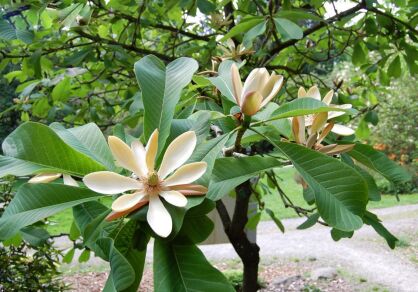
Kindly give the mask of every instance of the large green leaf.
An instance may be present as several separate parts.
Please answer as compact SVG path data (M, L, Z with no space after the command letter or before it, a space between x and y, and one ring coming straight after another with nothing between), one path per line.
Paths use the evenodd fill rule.
M7 175L24 176L32 174L36 172L38 173L43 172L59 172L60 170L30 162L11 157L5 156L0 155L0 177L3 177Z
M297 116L312 114L323 112L336 111L348 112L348 113L352 112L349 110L341 109L328 106L324 103L318 100L311 98L298 98L281 106L272 113L270 118L267 121L275 120L280 119Z
M154 245L154 291L159 292L165 292L174 291L178 292L193 291L216 292L220 291L227 292L235 291L224 275L212 266L206 259L201 251L194 245L182 245L158 239L156 239Z
M73 128L68 129L64 128L61 124L57 123L52 123L50 126L60 137L63 141L78 151L83 153L98 161L109 169L114 169L115 166L113 161L114 159L106 142L106 140L101 131L97 125L93 123L89 123L85 125Z
M229 134L224 134L226 135L221 136L197 145L195 150L187 163L203 161L207 162L207 169L205 174L197 181L195 183L204 185L208 186L210 178L215 161L221 153L222 149L229 138Z
M198 69L198 64L194 59L182 57L165 66L163 62L153 55L149 55L136 62L134 67L136 76L139 84L141 88L145 112L144 119L144 130L145 138L148 139L154 129L158 128L160 132L159 137L159 144L162 148L166 140L169 135L170 125L174 115L175 108L179 100L182 89L189 84L195 71Z
M379 173L386 178L386 179L395 183L400 183L405 182L411 180L411 176L408 171L391 160L383 153L376 150L371 146L362 144L356 144L355 146L348 154L356 160L362 164L375 171Z
M351 231L359 228L363 225L362 217L364 213L368 198L368 193L367 186L364 180L354 169L338 160L318 152L296 144L281 142L275 142L276 146L291 160L293 164L314 192L318 211L323 219L333 227L337 228L344 231Z
M254 17L250 19L244 19L238 24L233 27L221 40L222 41L226 40L235 36L240 35L248 31L262 22L263 22L263 18L261 17Z
M94 200L103 196L88 189L75 187L59 184L24 184L19 189L0 219L0 239L5 239L13 235L22 228L54 214L60 211L88 201Z
M279 17L275 17L274 20L275 25L277 30L280 34L283 40L296 39L301 39L303 36L303 32L302 28L295 23L287 19Z
M107 169L103 165L85 154L74 149L64 142L52 129L45 125L32 122L28 122L23 124L10 134L4 141L2 145L3 151L6 156L10 156L29 163L25 165L26 169L33 166L35 164L44 169L49 169L52 171L62 172L78 176L82 176L91 172Z
M219 200L225 195L229 193L232 189L245 181L261 172L281 165L281 163L276 159L269 157L252 156L252 157L231 158L233 157L225 158L220 158L216 160L212 174L212 179L209 185L209 190L206 198L213 200Z

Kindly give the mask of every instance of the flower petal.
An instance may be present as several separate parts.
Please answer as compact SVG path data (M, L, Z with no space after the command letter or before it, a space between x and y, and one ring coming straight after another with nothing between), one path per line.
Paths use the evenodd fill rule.
M147 199L143 199L145 200L142 200L137 204L131 208L121 212L116 212L112 211L105 219L107 221L111 221L117 219L126 215L134 211L139 209L145 205L148 204L148 200Z
M241 108L242 113L243 113L248 116L251 116L255 114L259 111L263 97L262 96L259 92L255 91L251 92L248 92L243 98Z
M164 186L170 186L184 184L188 184L193 182L198 179L206 172L207 164L206 162L196 162L188 164L182 166L176 170L173 174L166 179L163 183Z
M88 174L83 179L83 181L88 188L99 193L106 194L116 194L132 190L139 190L143 188L142 183L134 179L120 175L116 173L107 171L101 171Z
M164 179L173 171L179 167L187 161L193 152L195 148L196 144L196 135L194 131L189 131L182 134L173 140L168 147L164 155L160 168L158 172L160 179Z
M146 151L144 147L140 141L136 140L131 143L131 148L135 156L137 163L139 167L140 173L136 174L140 177L145 176L149 173L148 172L146 161Z
M151 135L146 146L146 163L148 171L149 172L150 172L154 171L155 165L155 161L158 148L158 141L159 133L158 129L155 129L153 133Z
M276 75L273 73L265 87L262 94L264 96L264 100L262 102L260 107L263 107L275 97L280 90L283 84L283 76L279 75ZM266 90L266 88L271 90L267 93L266 97L264 90Z
M172 205L179 207L183 207L187 205L187 199L184 195L177 191L171 190L169 191L162 191L160 192L160 196L164 198L166 201Z
M236 64L235 63L231 66L232 82L234 94L235 99L238 106L240 105L240 100L242 92L242 84L239 72L239 70Z
M51 182L55 180L61 176L61 173L42 173L44 174L39 174L29 179L28 183L46 183Z
M138 175L140 175L140 168L138 163L133 152L130 147L119 138L115 136L108 136L108 143L111 151L118 164L122 167L133 172Z
M334 133L343 136L349 136L354 134L355 132L354 130L350 128L339 124L335 124L333 128L330 130Z
M251 71L244 84L244 86L242 92L242 96L244 97L249 93L255 91L261 91L264 86L267 82L269 77L269 74L266 68L256 68ZM243 98L241 98L241 105L243 102Z
M312 98L319 100L321 100L321 96L319 90L317 86L312 86L307 92L305 97L309 97Z
M346 114L346 112L340 111L330 111L329 114L329 119L330 119L341 116ZM332 105L333 107L343 109L348 109L352 108L352 104L343 104L341 105Z
M292 132L296 143L301 144L305 144L306 140L305 139L305 120L303 116L292 117Z
M303 87L300 87L298 91L298 98L302 98L306 96L307 92L306 91Z
M322 100L322 102L326 103L324 104L330 105L334 94L334 91L332 90L330 90L325 96Z
M73 186L77 187L79 186L76 180L73 179L70 175L64 174L63 175L63 181L65 185Z
M209 190L205 187L201 185L193 184L185 184L183 185L179 185L171 186L170 189L172 190L176 190L180 192L184 195L202 195L207 193L208 191Z
M326 112L323 112L316 114L314 117L311 128L310 127L311 133L317 133L322 129L323 129L328 119L328 113Z
M134 192L136 193L128 194L124 194L116 199L112 204L112 210L115 212L122 212L130 209L140 202L143 198L144 198L145 194L141 192Z
M167 237L171 233L172 229L172 220L170 215L163 204L157 195L150 196L149 207L147 214L147 220L150 226L154 232L158 235L162 237Z

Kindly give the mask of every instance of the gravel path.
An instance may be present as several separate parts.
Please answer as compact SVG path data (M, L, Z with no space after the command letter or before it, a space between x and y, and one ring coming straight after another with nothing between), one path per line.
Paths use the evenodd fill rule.
M291 257L306 258L311 257L343 267L345 271L350 271L372 282L381 284L397 292L418 292L418 265L401 256L398 252L394 252L387 246L385 241L377 235L372 228L365 226L350 239L343 239L338 242L334 242L329 234L330 229L319 225L306 230L299 230L295 228L305 220L298 218L282 220L287 230L285 234L281 233L272 221L260 222L257 234L257 242L260 246L262 259L267 259L275 257L293 258ZM418 205L407 205L375 210L386 226L393 234L406 234L418 237ZM230 244L199 246L208 258L215 261L233 259L238 257ZM148 246L147 261L152 261L152 243ZM92 258L88 264L104 264L100 259ZM58 246L63 247L69 243L64 240L58 240Z

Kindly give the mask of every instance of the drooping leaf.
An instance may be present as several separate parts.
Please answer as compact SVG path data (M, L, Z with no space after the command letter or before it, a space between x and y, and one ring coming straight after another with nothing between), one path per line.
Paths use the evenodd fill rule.
M358 229L362 226L362 217L364 213L367 202L367 185L361 176L349 166L331 157L296 144L281 142L275 142L276 146L290 159L295 167L307 183L313 190L318 211L323 219L329 224L334 227L344 231L350 231Z
M280 230L283 234L285 232L285 228L283 224L279 218L277 218L272 210L268 208L265 209L265 210L268 215L269 215L276 225Z
M22 228L63 210L88 201L94 200L103 196L88 189L75 187L59 184L23 184L18 190L15 196L8 206L0 219L0 239L5 239L13 235Z
M354 147L351 151L346 153L362 164L371 169L379 173L386 178L386 179L395 183L402 183L410 180L411 176L408 171L391 160L383 153L374 149L372 146L358 143Z
M387 71L388 76L396 78L398 78L400 77L402 73L401 62L400 55L396 56L390 64Z
M153 130L159 128L159 146L163 147L169 134L170 125L174 115L175 107L179 100L182 89L189 84L195 71L198 69L198 64L194 59L182 57L165 66L163 62L153 55L149 55L136 62L134 67L137 80L141 89L145 112L144 119L144 133L147 141Z
M395 236L390 233L383 225L379 219L376 215L368 211L367 211L363 219L365 224L370 225L378 234L384 238L391 249L394 249L398 240Z
M297 229L302 230L309 228L315 225L320 217L320 215L319 213L315 213L311 215L310 215L305 222L304 222L297 227Z
M253 40L258 36L263 34L264 33L266 29L266 25L267 21L263 21L252 28L245 34L243 39L243 43L246 48L251 48Z
M353 236L354 232L352 231L344 231L334 228L332 228L331 232L331 236L334 241L338 241L343 238L351 238Z
M212 178L209 187L207 198L215 201L222 198L225 195L229 193L232 189L245 181L261 172L281 165L281 163L276 159L269 157L251 156L253 157L229 158L220 158L216 160L212 173Z
M182 245L158 239L156 239L154 245L154 291L158 292L175 291L179 292L194 291L216 292L220 291L231 292L235 291L224 275L212 266L206 259L201 251L194 245Z
M352 56L352 63L356 66L360 66L365 63L367 62L367 52L365 48L362 44L358 43L357 42L354 46Z

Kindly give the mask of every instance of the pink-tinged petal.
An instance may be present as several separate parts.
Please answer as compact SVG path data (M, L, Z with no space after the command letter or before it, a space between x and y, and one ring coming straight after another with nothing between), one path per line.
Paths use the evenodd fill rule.
M329 133L333 127L334 125L335 124L331 121L330 123L326 124L318 139L317 143L320 144L323 140Z
M155 129L153 133L151 135L146 146L146 162L147 168L149 173L150 172L154 171L156 155L158 150L158 141L159 133L158 129Z
M147 220L152 230L158 235L162 237L168 237L172 230L172 220L170 215L163 204L160 199L158 195L153 195L149 197L149 208L147 214Z
M148 204L148 200L144 199L145 200L142 200L137 204L131 208L127 210L120 212L116 212L112 211L105 219L107 221L111 221L117 219L126 215L141 208L147 204Z
M176 190L180 192L185 195L200 195L205 194L209 191L208 190L205 186L194 184L186 184L182 185L178 185L170 186L169 188L172 190Z
M134 154L138 164L140 172L140 173L136 174L141 177L145 176L149 173L148 172L146 161L146 151L144 147L140 141L136 140L131 143L131 148Z
M39 174L29 179L28 183L47 183L51 182L55 180L61 176L61 173L42 173L44 174Z
M334 94L334 91L332 90L330 90L325 96L322 101L323 102L328 105L330 105Z
M307 92L306 91L303 87L300 87L298 91L298 98L301 98L306 97Z
M307 91L306 96L306 97L315 98L313 99L321 100L321 97L320 92L317 86L313 86Z
M260 108L263 97L262 96L259 92L255 91L253 92L248 92L243 98L241 108L241 112L246 115L249 116L255 115L259 110Z
M64 174L63 177L63 181L65 185L73 186L77 187L79 186L76 180L73 179L70 175Z
M350 151L354 148L355 144L348 144L344 145L337 145L334 148L327 151L326 150L326 154L331 155L339 154L344 153Z
M349 136L354 134L355 132L354 130L348 127L342 125L336 124L335 124L333 128L330 130L334 133L343 136Z
M311 133L317 133L322 129L323 129L328 119L328 113L326 112L323 112L316 114L314 117L311 128L310 127Z
M244 96L251 92L257 91L261 91L264 87L267 82L269 78L269 74L266 68L256 68L251 71L244 84L244 86L242 92L242 96ZM244 102L242 98L241 100L241 104Z
M143 188L143 184L137 180L117 174L117 173L106 171L101 171L88 174L83 179L83 181L87 187L94 191L99 193L112 195L113 194L117 194L132 190L139 190Z
M171 186L175 185L188 184L193 182L200 178L206 172L207 164L206 162L196 162L188 164L182 166L176 170L173 174L166 179L163 183L164 186Z
M171 172L175 170L182 165L189 159L193 152L195 148L197 139L194 131L189 131L182 134L172 141L168 147L164 155L160 168L158 172L160 179L165 179Z
M108 143L111 151L118 165L139 175L140 171L140 168L138 163L133 152L130 147L119 138L115 136L108 136Z
M169 191L162 191L160 192L160 196L164 198L166 201L172 205L179 207L183 207L187 205L187 199L184 195L177 191L171 190Z
M235 63L231 66L232 82L234 94L235 99L238 106L240 105L240 100L242 92L242 84L239 72L239 70L236 64Z
M128 194L124 194L117 198L112 204L112 210L115 212L122 212L130 209L136 205L144 198L145 194L141 192L134 192L136 193Z
M305 144L306 140L305 139L305 130L304 117L302 116L292 117L292 132L296 143L301 144Z
M275 73L273 73L265 87L266 88L271 90L265 95L264 91L262 95L265 97L261 104L261 107L263 107L269 102L277 95L281 88L283 84L283 76L279 75L272 75Z

